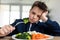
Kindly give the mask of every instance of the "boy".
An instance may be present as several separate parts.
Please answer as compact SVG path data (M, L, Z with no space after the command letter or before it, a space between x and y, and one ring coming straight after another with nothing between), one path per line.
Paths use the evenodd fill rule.
M18 19L13 23L10 25L6 25L0 29L0 34L1 38L3 36L9 35L13 35L16 34L20 32L23 33L21 32L33 31L37 31L38 32L47 34L55 36L60 36L60 28L57 22L55 21L50 21L52 20L48 19L47 14L48 14L48 10L46 9L48 9L46 5L47 4L45 4L42 2L37 1L33 3L35 4L32 5L32 7L29 12L29 19L28 17L29 22L25 24L24 25L23 19ZM40 20L44 21L42 22L38 21ZM18 25L17 26L17 24L18 24Z

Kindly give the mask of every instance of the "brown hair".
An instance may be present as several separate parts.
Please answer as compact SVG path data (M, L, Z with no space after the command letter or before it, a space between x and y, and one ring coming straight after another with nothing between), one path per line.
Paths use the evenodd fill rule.
M39 7L38 8L43 10L44 11L49 11L46 9L48 9L45 3L43 2L37 1L36 0L33 4L31 9L33 9L33 7L37 6L35 7Z

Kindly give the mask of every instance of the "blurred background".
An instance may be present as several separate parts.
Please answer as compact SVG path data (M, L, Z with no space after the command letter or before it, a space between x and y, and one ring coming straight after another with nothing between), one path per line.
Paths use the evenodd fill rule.
M16 18L17 19L19 19L22 18L20 19L25 18L29 16L29 11L31 7L34 2L34 1L38 1L36 0L0 0L0 27L2 27L4 25L10 24L14 22ZM38 0L39 1L45 2L48 7L49 11L50 11L49 15L52 21L57 21L60 25L60 0Z

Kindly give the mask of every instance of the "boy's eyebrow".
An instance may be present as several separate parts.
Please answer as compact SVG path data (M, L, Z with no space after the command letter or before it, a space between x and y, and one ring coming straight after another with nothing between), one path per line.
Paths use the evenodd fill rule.
M36 12L31 12L34 13Z

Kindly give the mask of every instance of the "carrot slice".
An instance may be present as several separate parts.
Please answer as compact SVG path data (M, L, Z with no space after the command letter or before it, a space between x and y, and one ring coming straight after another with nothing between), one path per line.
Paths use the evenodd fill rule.
M32 40L39 40L42 39L40 40L45 39L50 37L45 35L46 34L41 34L37 33L39 34L32 34Z

